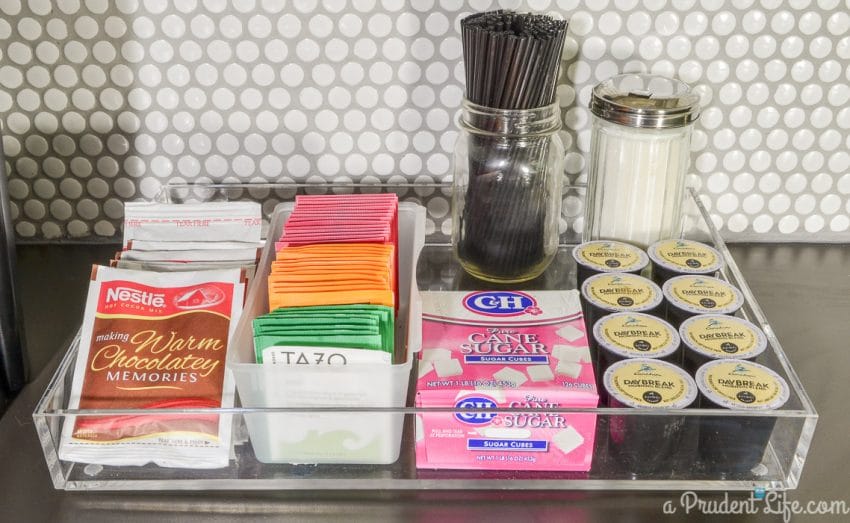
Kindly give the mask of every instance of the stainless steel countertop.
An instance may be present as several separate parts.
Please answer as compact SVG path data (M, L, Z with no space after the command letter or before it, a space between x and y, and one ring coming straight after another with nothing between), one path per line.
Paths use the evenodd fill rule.
M529 492L507 491L458 492L427 491L411 492L222 492L200 493L139 492L62 492L53 489L31 419L32 410L59 360L55 356L15 401L0 421L0 486L0 521L156 521L313 520L414 520L463 521L485 519L491 521L564 521L663 520L662 505L670 499L678 503L680 492ZM844 407L850 392L848 343L850 333L850 245L733 245L730 249L821 416L799 489L787 493L787 501L844 501L850 508L850 419ZM106 258L111 247L78 249L69 264L65 247L40 247L23 249L22 284L50 292L54 301L25 288L23 301L30 345L51 344L57 350L79 320L86 272L77 269ZM798 516L793 521L839 521L839 516ZM781 515L741 516L747 521L781 521ZM703 499L723 500L723 494L704 494ZM719 518L695 514L694 520ZM730 494L733 499L746 499L746 494ZM80 280L68 274L82 274Z

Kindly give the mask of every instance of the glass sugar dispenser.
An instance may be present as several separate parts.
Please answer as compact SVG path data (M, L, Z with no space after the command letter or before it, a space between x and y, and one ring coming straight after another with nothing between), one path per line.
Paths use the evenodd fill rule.
M585 215L584 240L620 240L645 248L660 239L679 237L682 225L682 204L690 155L690 144L693 125L700 115L699 97L683 82L662 76L647 74L623 74L607 79L594 87L589 108L593 116Z

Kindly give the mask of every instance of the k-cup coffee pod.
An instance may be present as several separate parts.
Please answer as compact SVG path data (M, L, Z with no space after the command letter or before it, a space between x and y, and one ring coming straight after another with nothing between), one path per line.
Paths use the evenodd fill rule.
M713 248L700 242L683 239L671 239L659 241L653 244L647 250L648 255L652 262L652 279L660 286L669 279L681 275L693 275L714 276L724 265L723 259L719 252Z
M673 325L677 327L685 320L690 317L701 314L734 314L743 306L744 298L740 290L723 280L714 277L694 275L672 277L663 284L663 295L666 302L667 320Z
M685 371L674 365L663 361L642 358L622 360L611 365L604 374L603 385L607 393L607 407L640 409L657 411L658 415L638 415L610 416L609 421L609 453L629 472L636 475L657 473L666 467L672 468L672 457L679 447L686 425L686 416L667 414L668 409L684 409L690 407L697 398L697 388L692 378Z
M752 323L744 319L724 314L696 315L684 321L678 330L683 346L685 368L693 373L704 364L714 360L729 359L754 360L767 349L767 339L762 330Z
M734 416L701 416L699 425L698 452L707 471L712 473L735 474L746 473L761 462L777 418L770 416L745 416L744 412L763 412L778 410L788 401L790 393L788 383L775 372L762 365L744 360L712 360L698 369L695 378L700 394L699 408L726 409L735 412Z
M625 273L610 273L608 274L599 274L589 277L583 284L581 290L582 300L585 311L587 331L592 331L593 325L601 318L609 314L620 312L643 312L647 313L658 312L663 300L661 289L650 280L641 276ZM596 355L591 347L592 358L596 362Z
M600 240L579 244L573 248L572 255L577 265L577 288L580 288L586 279L596 274L618 272L638 274L648 265L649 259L644 251L630 244L618 241L608 240Z
M592 344L595 344L598 357L598 375L602 376L612 364L625 359L645 358L667 361L678 365L681 360L679 333L667 322L659 318L643 313L624 312L611 314L603 317L594 324L592 334Z

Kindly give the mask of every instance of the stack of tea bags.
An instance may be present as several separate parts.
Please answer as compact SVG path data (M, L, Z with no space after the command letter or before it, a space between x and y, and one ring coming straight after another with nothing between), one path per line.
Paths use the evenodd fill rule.
M243 268L248 279L252 278L263 243L261 239L261 204L254 202L209 202L194 204L166 204L142 202L127 202L125 206L124 235L124 247L111 262L112 267L163 272L190 271L232 268Z
M398 201L396 194L370 195L299 196L276 245L277 253L268 278L269 314L254 319L255 350L258 362L292 364L293 351L281 347L334 347L334 354L343 356L337 363L364 362L392 363L395 308L397 304L397 231Z
M298 364L300 355L292 352L291 347L329 347L354 350L337 350L333 353L341 356L341 360L336 356L327 355L327 365L346 364L350 362L388 364L392 363L394 330L393 310L389 306L354 305L279 308L266 315L256 318L253 323L257 362ZM282 346L290 349L281 350Z
M348 243L344 244L318 244L282 248L277 254L269 276L269 300L270 310L282 307L317 305L368 303L394 307L394 246L389 244Z

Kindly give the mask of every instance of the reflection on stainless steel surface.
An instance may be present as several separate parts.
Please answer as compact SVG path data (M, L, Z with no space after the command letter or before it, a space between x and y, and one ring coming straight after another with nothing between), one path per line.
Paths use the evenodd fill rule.
M421 291L457 290L516 289L517 284L499 284L476 279L465 272L453 257L451 251L443 245L433 244L426 244L421 253L417 268L417 282ZM575 288L576 264L570 253L571 246L560 245L552 263L541 275L534 279L521 284L523 290L562 290Z
M16 286L16 257L15 234L12 222L8 189L2 143L0 143L0 414L4 410L7 396L12 398L24 386L26 378L25 372L23 340L21 329L19 301Z

